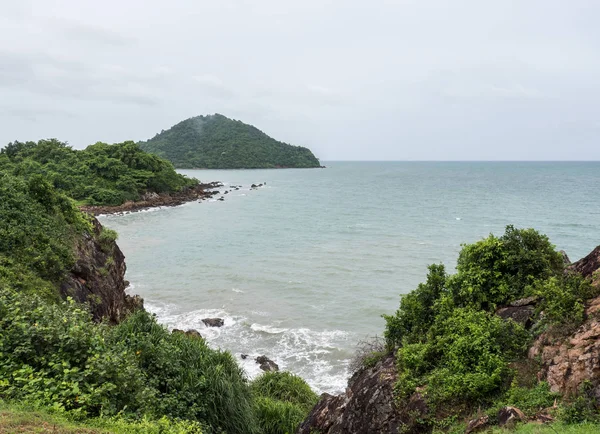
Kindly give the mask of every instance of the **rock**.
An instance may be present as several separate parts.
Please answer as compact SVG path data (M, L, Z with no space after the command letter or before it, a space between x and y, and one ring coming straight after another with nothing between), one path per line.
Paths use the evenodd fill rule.
M531 360L538 360L541 367L537 377L541 381L547 381L552 392L556 392L568 397L576 395L584 382L589 382L592 388L597 388L600 392L600 319L598 313L600 309L600 296L586 302L585 315L586 319L580 327L569 335L563 338L552 338L552 329L540 335L529 349L528 356ZM585 277L590 278L595 285L600 284L600 246L584 258L568 266L568 271L580 273Z
M567 265L571 264L571 262L567 254L564 250L560 250L559 252L562 256L563 261L565 265Z
M206 318L201 321L208 327L222 327L224 324L224 320L220 318Z
M306 434L317 432L321 434L370 433L397 433L402 424L393 396L393 388L396 381L396 369L394 355L388 355L378 362L374 367L362 369L353 375L349 382L345 393L335 396L328 394L323 394L317 404L311 411L307 418L300 426L297 433ZM416 399L413 404L415 409L425 403Z
M221 197L217 200L222 201L226 200L223 198L225 197Z
M245 360L246 359L248 358L248 354L241 354L241 358Z
M525 298L514 301L510 303L509 302L509 306L514 307L519 307L532 305L536 305L539 300L540 299L536 296L532 296Z
M260 369L266 372L273 371L279 371L279 366L274 362L265 356L263 355L264 356L260 356L255 359L256 363L260 364Z
M568 270L576 272L590 279L594 285L600 285L600 246L597 246L590 254L583 258L571 264L567 268Z
M109 241L101 244L98 240L103 228L97 218L91 217L93 232L92 234L85 233L76 239L74 250L77 261L59 286L60 293L64 298L71 297L78 302L88 304L91 313L95 321L107 320L110 324L115 324L121 321L131 312L137 309L143 309L143 299L138 296L130 296L124 292L129 283L124 278L126 270L125 257L115 241Z
M190 329L186 331L185 334L186 335L193 338L198 338L203 339L202 335L196 330L194 329Z
M487 416L483 416L469 421L465 430L465 434L469 434L471 433L480 431L488 427L489 423L489 417Z
M521 306L515 307L511 306L498 309L495 313L500 317L504 319L512 319L516 322L522 324L525 328L530 328L532 324L535 311L535 307L531 305L527 305L525 306Z
M251 188L254 189L256 189L258 186L255 184L251 184Z
M140 200L136 201L128 201L121 205L117 206L82 206L80 209L92 215L107 214L121 214L129 212L134 212L150 208L167 206L167 207L180 205L187 202L204 199L218 193L212 190L223 185L217 182L201 184L185 188L178 192L164 193L147 192L141 196Z
M505 426L508 428L513 428L517 421L526 422L527 418L525 414L520 410L515 407L507 406L500 409L498 413L498 426Z
M229 190L227 190L223 193L226 194L230 193L229 192Z
M180 329L173 329L171 333L174 334L184 334L184 331Z

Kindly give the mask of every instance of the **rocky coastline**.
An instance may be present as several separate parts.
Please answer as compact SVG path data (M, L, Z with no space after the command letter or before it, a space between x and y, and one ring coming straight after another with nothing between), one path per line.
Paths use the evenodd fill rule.
M387 352L374 366L361 368L350 378L345 392L337 396L324 393L317 404L297 430L297 434L308 434L316 432L323 434L362 433L416 433L425 432L418 422L429 410L426 402L419 392L415 392L407 401L400 405L394 398L393 391L397 376L395 355ZM527 355L532 366L537 366L536 379L548 382L551 391L568 398L576 396L584 384L589 388L588 394L600 401L600 295L587 301L585 308L585 320L577 329L564 333L555 333L551 330L543 333L532 343ZM539 301L533 296L497 309L496 315L519 322L529 329L535 320L535 307ZM600 245L587 256L571 264L565 254L566 272L579 273L594 285L600 285ZM552 422L553 418L546 409L542 409L532 418L527 418L517 407L503 407L498 415L499 425L508 427L516 421L540 423ZM466 433L482 431L491 427L487 415L468 421Z
M219 182L212 182L208 183L200 183L193 187L186 188L179 192L171 193L145 193L140 201L127 201L121 205L115 206L102 205L96 206L92 205L80 206L81 210L93 216L116 214L121 214L140 211L152 208L163 207L172 207L196 200L202 201L210 198L220 193L214 189L224 186Z

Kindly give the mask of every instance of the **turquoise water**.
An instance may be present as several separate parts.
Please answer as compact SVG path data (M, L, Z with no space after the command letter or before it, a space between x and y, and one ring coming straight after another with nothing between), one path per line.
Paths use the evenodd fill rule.
M348 363L359 339L383 333L384 323L381 314L393 312L399 304L399 294L412 290L425 277L427 264L443 262L452 271L461 243L475 241L491 233L502 233L506 224L535 228L548 235L558 248L566 250L573 261L585 255L600 243L600 163L488 163L330 162L327 169L219 171L181 171L202 180L244 185L242 189L225 194L225 201L195 202L174 208L101 218L103 223L119 232L119 244L126 255L131 291L144 296L147 306L167 327L197 328L213 346L251 355L266 354L284 368L303 376L319 391L338 392L345 387ZM215 316L226 318L224 328L205 328L200 319ZM259 371L251 360L239 361L251 377ZM250 183L268 183L257 190L249 190Z

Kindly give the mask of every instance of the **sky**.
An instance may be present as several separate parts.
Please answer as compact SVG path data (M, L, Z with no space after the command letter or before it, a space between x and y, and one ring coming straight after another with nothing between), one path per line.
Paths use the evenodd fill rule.
M144 140L188 117L217 113L254 125L278 140L309 147L323 160L600 160L600 2L596 0L339 0L102 0L0 0L0 144L55 137L79 149L98 141Z

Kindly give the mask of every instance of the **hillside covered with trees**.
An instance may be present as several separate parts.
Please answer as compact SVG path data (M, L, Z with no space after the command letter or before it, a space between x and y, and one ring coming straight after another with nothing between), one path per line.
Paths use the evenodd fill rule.
M158 134L153 138L139 144L142 149L169 160L178 168L238 169L245 168L309 168L320 167L319 161L310 150L304 147L291 145L275 140L255 127L219 114L199 116L182 121L171 128Z
M197 185L198 181L176 173L171 163L154 155L144 152L132 141L110 145L99 142L89 146L83 150L75 150L66 144L55 139L36 142L12 142L0 150L0 172L13 174L25 179L30 179L37 176L45 178L56 189L84 205L119 205L127 201L138 201L144 193L172 193Z

